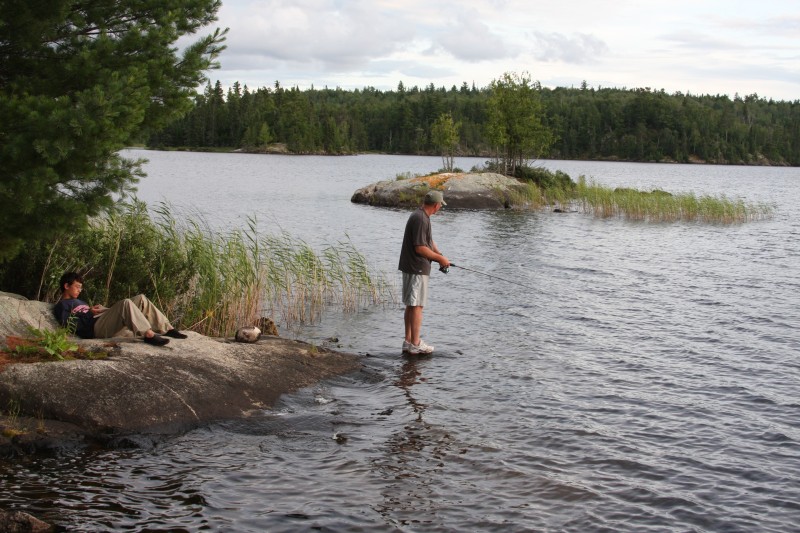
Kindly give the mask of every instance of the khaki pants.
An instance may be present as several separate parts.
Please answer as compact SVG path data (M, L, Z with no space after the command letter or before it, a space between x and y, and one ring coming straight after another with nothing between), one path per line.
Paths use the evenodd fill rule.
M164 333L173 328L166 317L145 295L138 295L130 299L121 300L99 315L94 326L94 333L96 338L107 338L123 336L143 336L146 331L150 329L157 333Z

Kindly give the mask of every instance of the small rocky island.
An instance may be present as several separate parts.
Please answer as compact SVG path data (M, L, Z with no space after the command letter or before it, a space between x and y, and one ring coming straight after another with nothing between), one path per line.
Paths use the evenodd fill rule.
M523 204L526 185L518 179L495 173L441 173L427 176L420 176L411 178L381 181L358 189L350 199L354 203L385 207L415 207L420 205L427 191L434 189L443 191L447 209L504 209Z
M282 394L309 386L323 379L357 371L362 366L357 355L338 352L298 341L268 335L251 344L188 332L188 339L174 340L165 347L155 347L131 338L74 340L87 353L100 354L94 358L39 362L15 362L13 354L0 363L0 454L6 455L90 444L113 445L123 443L127 436L139 434L173 434L216 420L246 417L251 413L271 407ZM8 349L9 340L25 338L31 328L53 331L58 327L51 313L52 305L0 292L0 349Z

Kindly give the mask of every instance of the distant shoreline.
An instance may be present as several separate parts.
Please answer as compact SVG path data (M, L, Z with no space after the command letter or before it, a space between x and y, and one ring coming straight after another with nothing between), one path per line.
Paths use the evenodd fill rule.
M304 152L300 153L291 151L282 142L260 149L248 149L228 147L165 147L129 146L124 149L136 149L152 151L173 152L218 153L232 153L274 155L311 156L330 156L385 155L436 157L441 155L434 153L403 153L370 151L341 153L315 152ZM705 165L723 165L761 167L765 166L786 167L794 167L794 165L770 160L764 157L752 163L735 163L724 161L715 162L702 159L698 157L690 157L687 162L681 162L670 159L648 160L622 159L611 155L611 157L587 159L579 159L560 157L542 158L538 160L551 160L601 162L641 163ZM491 160L492 154L457 154L456 157L486 158Z

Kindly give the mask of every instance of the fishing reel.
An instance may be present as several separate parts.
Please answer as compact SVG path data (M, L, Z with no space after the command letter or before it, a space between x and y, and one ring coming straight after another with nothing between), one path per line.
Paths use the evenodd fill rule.
M449 272L449 267L446 267L440 266L439 270L443 273L446 274Z

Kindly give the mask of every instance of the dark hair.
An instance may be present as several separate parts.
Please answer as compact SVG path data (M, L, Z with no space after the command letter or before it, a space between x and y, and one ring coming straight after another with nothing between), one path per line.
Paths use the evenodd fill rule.
M76 281L83 283L83 277L76 272L65 272L60 279L60 288L63 292L65 285L70 285Z

